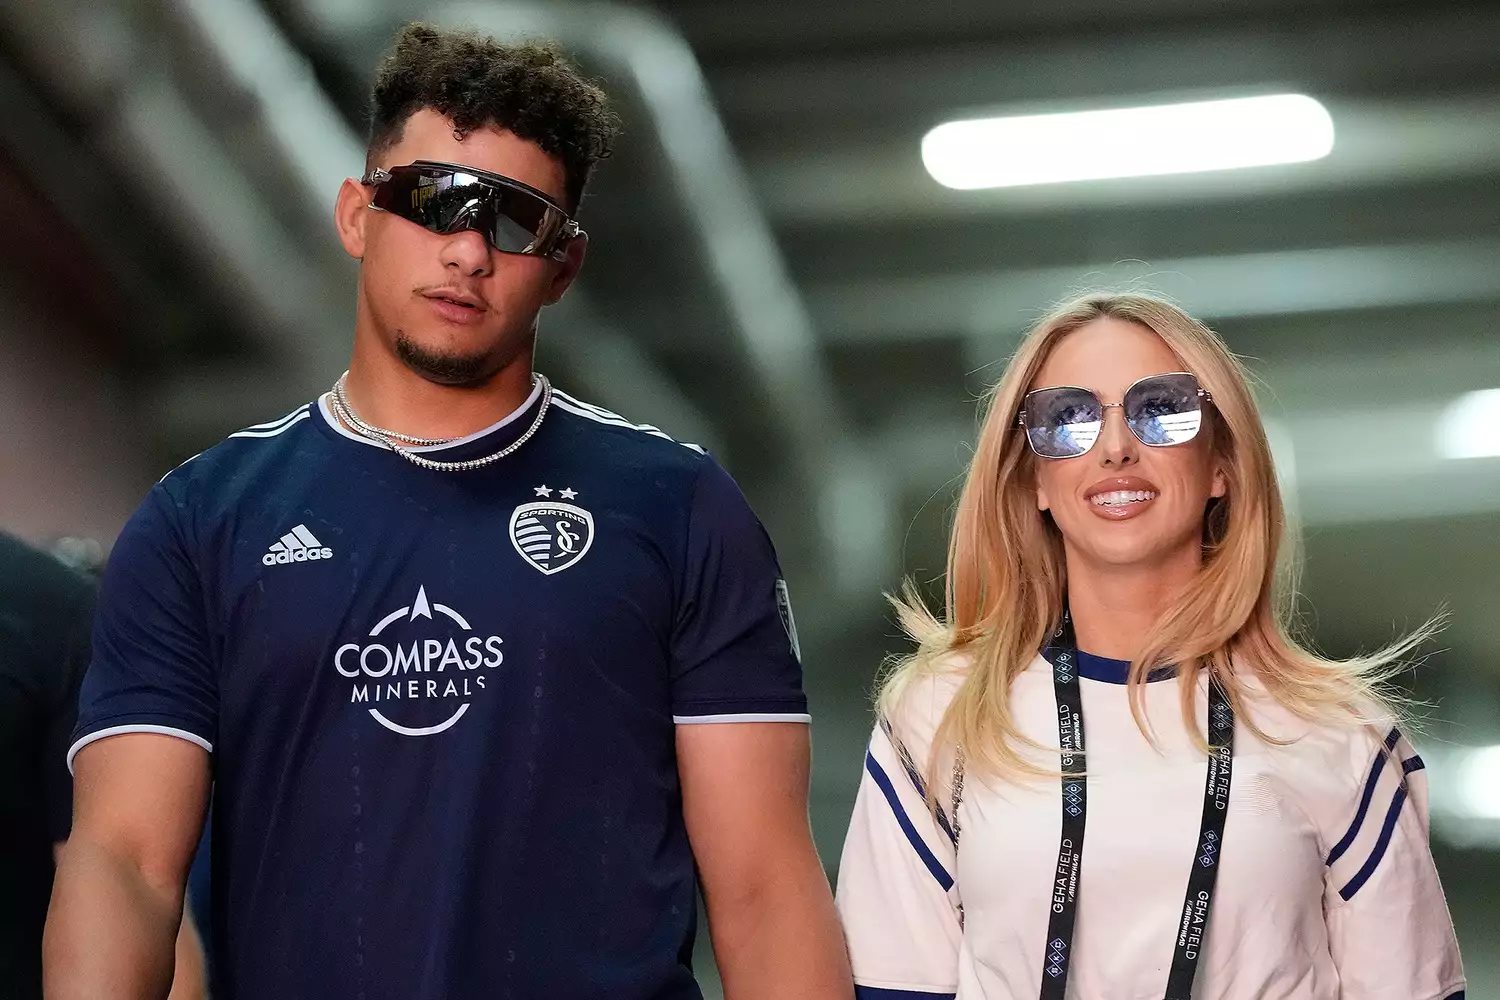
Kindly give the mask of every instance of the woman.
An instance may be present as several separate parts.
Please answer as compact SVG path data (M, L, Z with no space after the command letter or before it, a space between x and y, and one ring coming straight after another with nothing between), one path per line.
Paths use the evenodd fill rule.
M959 504L949 552L946 622L931 617L909 589L898 608L919 649L888 677L840 872L839 895L860 997L1131 1000L1453 1000L1465 987L1455 936L1428 847L1425 774L1380 689L1426 632L1369 658L1338 662L1318 658L1288 637L1276 564L1284 517L1265 434L1241 368L1213 332L1169 304L1140 295L1092 295L1061 307L1030 332L996 389Z

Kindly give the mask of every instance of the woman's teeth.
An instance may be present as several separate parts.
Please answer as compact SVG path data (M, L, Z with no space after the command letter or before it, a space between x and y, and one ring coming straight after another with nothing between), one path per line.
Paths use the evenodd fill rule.
M1131 491L1119 490L1095 494L1091 499L1093 504L1107 506L1116 506L1145 501L1153 499L1159 494L1153 491Z

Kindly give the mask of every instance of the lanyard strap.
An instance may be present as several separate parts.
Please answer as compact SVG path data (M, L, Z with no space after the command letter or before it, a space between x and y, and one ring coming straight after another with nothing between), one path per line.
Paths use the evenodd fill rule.
M1189 878L1164 1000L1190 1000L1217 878L1232 778L1234 713L1218 684L1210 678L1208 693L1208 740L1210 748L1204 794L1204 804L1196 855Z
M1077 649L1071 617L1065 611L1061 629L1054 635L1056 654L1053 664L1062 768L1062 818L1060 843L1053 881L1045 963L1040 995L1041 1000L1064 1000L1069 970L1085 829L1087 785L1084 775L1084 740L1081 691L1077 670Z
M1081 688L1078 676L1078 652L1071 617L1065 611L1060 628L1053 635L1053 667L1062 768L1062 817L1060 843L1053 884L1040 1000L1064 1000L1070 964L1086 821L1087 793ZM1215 886L1231 784L1234 714L1220 687L1210 679L1208 699L1208 733L1211 750L1205 784L1203 813L1195 858L1188 883L1164 1000L1190 1000Z

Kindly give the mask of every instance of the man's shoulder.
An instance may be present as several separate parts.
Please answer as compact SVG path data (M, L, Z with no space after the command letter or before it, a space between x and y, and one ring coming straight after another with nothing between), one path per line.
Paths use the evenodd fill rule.
M245 479L260 466L275 467L282 466L285 455L300 448L315 433L312 429L313 403L304 403L282 416L234 431L212 446L190 457L164 475L158 485L167 487L172 493L211 486L254 486Z
M600 455L655 470L673 469L694 472L701 466L706 456L705 450L697 444L680 440L658 427L647 423L638 423L615 412L555 388L552 395L552 405L557 415L570 429L598 447Z

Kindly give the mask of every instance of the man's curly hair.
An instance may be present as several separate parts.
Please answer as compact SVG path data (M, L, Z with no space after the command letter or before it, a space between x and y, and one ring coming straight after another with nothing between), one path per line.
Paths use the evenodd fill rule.
M418 21L404 25L378 68L372 96L372 116L368 153L371 164L400 140L408 118L426 107L448 117L460 137L487 126L506 129L560 160L565 168L568 211L575 211L597 162L608 156L619 124L602 89L581 76L553 44L505 45L475 31L445 30Z

